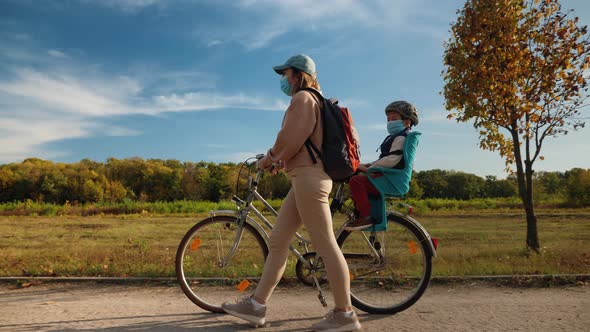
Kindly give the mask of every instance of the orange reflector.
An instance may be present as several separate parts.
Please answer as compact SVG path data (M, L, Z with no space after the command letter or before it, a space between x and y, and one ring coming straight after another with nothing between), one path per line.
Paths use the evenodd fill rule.
M351 281L355 279L355 278L353 274L351 274L353 273L349 271L350 282Z
M190 248L192 250L197 250L200 246L202 242L200 238L195 238L192 242Z
M408 243L407 243L410 253L414 254L418 252L417 243L414 241L408 241Z
M244 279L237 285L237 289L241 292L243 292L249 287L250 283L248 280Z

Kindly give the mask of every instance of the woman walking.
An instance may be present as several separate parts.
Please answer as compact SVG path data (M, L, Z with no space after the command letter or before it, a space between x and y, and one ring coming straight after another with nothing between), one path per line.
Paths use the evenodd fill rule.
M309 138L316 147L322 147L321 102L310 92L301 89L310 88L321 90L316 77L315 64L311 58L301 53L290 58L283 64L272 68L281 76L280 81L281 90L291 97L291 102L284 116L281 129L273 146L257 164L258 169L272 170L276 167L283 167L291 179L292 185L279 211L276 223L270 235L270 251L264 266L262 277L253 294L235 303L226 302L222 306L227 313L239 317L257 325L265 325L266 303L282 276L285 269L289 252L288 248L297 230L304 224L313 244L324 263L336 306L319 322L311 326L314 331L354 331L362 328L351 305L350 298L350 278L347 264L334 236L328 198L332 188L332 181L324 171L321 160L314 164L305 146L305 141Z

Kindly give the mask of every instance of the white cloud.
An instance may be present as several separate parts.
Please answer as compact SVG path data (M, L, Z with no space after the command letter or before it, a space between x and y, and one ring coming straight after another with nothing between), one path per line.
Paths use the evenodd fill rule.
M43 145L60 140L103 135L110 136L130 136L141 134L133 129L102 124L108 117L138 114L155 115L167 112L179 112L211 110L233 108L274 111L286 109L287 104L280 100L271 100L258 96L250 96L242 93L230 94L203 92L176 93L157 95L143 95L143 83L127 76L111 77L103 73L73 69L56 71L52 69L44 71L20 67L13 67L8 71L13 74L8 78L4 77L0 78L0 146L4 147L0 153L0 162L10 162L33 156L45 158L54 158L65 154L59 151L50 151Z
M179 95L175 94L164 96L156 96L153 98L154 104L153 110L157 112L182 111L193 111L217 109L228 108L238 108L277 111L286 109L289 106L281 100L269 101L263 98L243 94L229 95L224 95L212 93L191 92Z
M16 33L11 35L12 39L19 41L25 41L30 39L31 38L30 35L23 33Z
M365 100L354 98L346 98L344 99L338 99L338 104L343 107L353 110L359 109L366 108L370 107L370 104ZM326 98L330 98L330 96L325 96Z
M236 162L234 163L244 162L246 159L254 157L258 154L266 152L267 151L260 151L256 152L243 152L227 153L216 155L210 155L209 158L220 161L227 162ZM251 162L256 160L254 159L255 160L250 160Z
M207 47L212 47L217 46L222 44L224 43L220 40L212 40L208 42Z
M323 19L333 19L341 15L345 15L348 17L342 17L341 20L347 20L369 22L374 12L367 7L363 2L352 0L326 0L319 2L315 0L285 0L281 1L267 0L242 0L234 3L241 9L260 10L264 10L268 13L273 13L273 16L278 17L278 20L295 21L307 21ZM381 7L383 3L377 5ZM409 1L400 1L404 3Z
M111 126L99 126L98 128L102 134L108 136L138 136L142 133L138 131L133 129L123 127Z
M119 114L142 113L138 108L128 106L124 101L118 99L135 90L134 84L123 78L110 83L115 87L108 85L103 82L86 82L63 73L47 73L25 68L14 69L15 76L12 81L0 82L0 92L9 96L21 98L22 104L51 111L55 113L72 113L77 115L94 116L102 116Z
M41 57L33 52L27 49L13 45L7 40L0 39L0 61L14 61L23 62L38 63L42 61L47 61L45 56Z
M208 148L220 148L224 149L232 147L232 146L229 145L217 144L203 143L205 144L200 144L200 146Z
M253 50L265 47L267 45L273 40L287 32L287 30L283 28L276 27L271 25L272 26L265 27L259 31L258 31L252 36L255 38L249 38L245 39L246 48L250 51Z
M446 117L450 114L449 113L443 110L438 111L421 113L419 119L421 124L422 123L431 122L442 123L440 122L446 123L450 120Z
M462 135L449 132L430 131L428 133L429 136L446 137L462 137Z
M441 27L448 25L447 19L439 18L440 14L433 8L436 2L425 0L421 1L409 0L383 0L367 1L345 0L327 0L323 1L309 0L285 0L281 1L267 0L244 0L231 2L238 10L260 16L259 19L252 20L248 25L236 30L226 31L216 29L209 34L218 34L211 39L218 41L224 38L241 43L249 50L261 48L266 46L279 37L292 30L311 31L324 30L337 32L343 28L356 26L373 28L382 31L405 33L410 32L430 35L438 40L445 36L441 31ZM417 23L414 18L419 15L425 15L430 18Z
M58 50L53 49L46 52L51 56L57 58L68 58L68 56L64 53Z
M195 69L188 68L184 70L171 70L163 68L157 64L137 63L130 66L127 75L137 81L141 83L144 94L155 95L166 95L174 93L183 93L198 90L212 90L216 88L217 84L220 79L217 73L205 72Z
M145 8L153 6L163 6L166 2L162 0L80 0L86 2L93 2L97 4L121 10L126 13L134 14L140 11Z
M0 136L0 145L3 149L0 153L0 162L12 162L30 157L49 158L55 158L64 155L63 152L41 148L41 144L62 139L85 137L89 132L88 123L73 118L63 119L52 119L51 117L30 119L22 118L11 118L3 115L0 121L0 132L2 132L2 136Z

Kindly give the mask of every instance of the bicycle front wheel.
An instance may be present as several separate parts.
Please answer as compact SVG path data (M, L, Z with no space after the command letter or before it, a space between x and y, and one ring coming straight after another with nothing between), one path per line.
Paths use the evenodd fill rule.
M206 310L213 312L224 313L221 307L222 303L240 296L240 294L253 289L262 274L265 259L268 254L268 248L261 234L251 225L244 223L241 236L237 235L239 229L237 219L231 216L216 216L200 221L188 231L180 243L176 256L176 272L178 281L184 293L193 303ZM232 257L226 257L238 240L238 246Z
M349 232L345 231L339 236L338 241L349 267L351 278L350 284L352 304L359 309L369 313L380 314L392 314L405 310L419 299L427 288L431 274L433 253L428 243L428 238L412 223L398 215L388 214L388 230L373 233L360 231Z

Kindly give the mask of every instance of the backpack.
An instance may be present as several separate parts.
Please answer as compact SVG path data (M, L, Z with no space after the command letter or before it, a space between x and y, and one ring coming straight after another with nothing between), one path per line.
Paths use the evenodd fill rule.
M347 179L355 173L360 163L359 137L348 108L340 107L337 100L333 99L325 99L318 90L310 88L306 88L302 90L307 90L319 98L321 111L323 132L323 144L321 152L313 143L309 137L305 143L306 148L314 164L317 163L316 155L322 160L325 172L330 176L333 181L342 181Z

